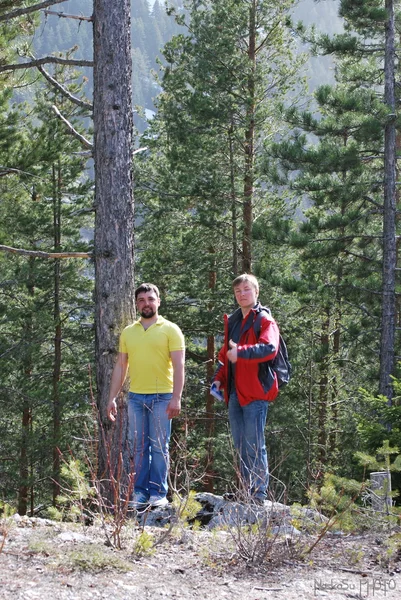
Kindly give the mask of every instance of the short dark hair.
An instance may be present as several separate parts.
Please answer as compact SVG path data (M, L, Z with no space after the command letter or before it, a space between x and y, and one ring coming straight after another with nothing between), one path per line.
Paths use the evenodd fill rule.
M157 286L153 284L149 283L142 283L135 291L135 300L137 300L137 298L140 293L155 292L156 295L159 299L160 295L159 290Z
M246 281L248 281L255 289L258 295L259 291L259 285L258 281L254 275L245 273L236 277L232 283L233 289Z

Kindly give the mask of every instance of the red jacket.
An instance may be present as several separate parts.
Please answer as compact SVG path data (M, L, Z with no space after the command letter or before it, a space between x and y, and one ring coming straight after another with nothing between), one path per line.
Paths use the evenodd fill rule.
M261 400L272 401L278 396L278 388L277 377L267 363L276 356L279 345L279 329L273 317L264 310L260 325L260 332L258 336L253 325L257 315L263 308L258 303L243 320L241 309L237 309L231 316L224 315L225 327L225 335L224 344L218 355L219 364L214 377L214 381L219 381L224 389L225 400L228 404L230 391L229 389L231 378L230 374L231 364L227 357L228 344L233 330L241 322L240 336L237 348L237 361L235 365L235 386L239 402L241 406L247 405L254 400Z

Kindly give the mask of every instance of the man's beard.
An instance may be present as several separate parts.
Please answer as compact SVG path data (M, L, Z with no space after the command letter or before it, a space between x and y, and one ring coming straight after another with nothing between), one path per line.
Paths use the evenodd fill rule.
M157 312L153 309L149 307L145 308L140 312L141 317L145 318L146 319L152 318L156 313Z

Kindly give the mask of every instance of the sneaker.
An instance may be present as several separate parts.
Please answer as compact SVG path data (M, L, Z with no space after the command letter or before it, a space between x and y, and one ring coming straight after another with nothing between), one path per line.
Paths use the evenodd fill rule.
M128 504L128 508L131 509L135 510L143 508L150 503L146 495L144 494L138 493L140 494L134 494L132 499Z
M234 502L238 500L238 495L232 492L225 492L223 495L223 499L226 501L232 501Z
M254 496L253 495L252 500L256 505L263 506L265 503L266 498L263 496Z
M155 495L154 496L150 496L149 501L150 506L155 507L166 507L169 503L166 497L163 497Z

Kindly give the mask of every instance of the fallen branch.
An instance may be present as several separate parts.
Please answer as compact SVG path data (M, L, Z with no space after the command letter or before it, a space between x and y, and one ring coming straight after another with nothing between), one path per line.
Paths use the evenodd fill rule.
M333 570L334 570L367 576L374 576L378 574L374 571L365 569L355 569L336 565L332 565ZM323 559L316 557L314 557L313 563L319 565L319 564L326 565L327 565L327 559ZM304 565L307 566L309 565Z
M344 572L348 572L350 573L357 574L365 576L369 575L370 576L374 576L376 572L372 571L369 571L365 569L352 569L339 566L341 567L334 567L337 569Z
M83 146L88 149L93 149L93 144L90 142L74 128L70 122L63 116L55 105L53 105L52 108L55 113L60 120L65 124L69 132L80 141Z
M92 258L92 254L83 252L60 252L52 253L41 251L36 251L23 249L19 249L2 245L0 245L0 251L8 252L16 254L23 255L40 258L54 259L75 258L80 258L85 259Z

